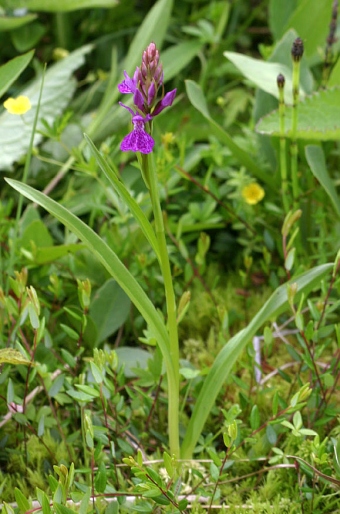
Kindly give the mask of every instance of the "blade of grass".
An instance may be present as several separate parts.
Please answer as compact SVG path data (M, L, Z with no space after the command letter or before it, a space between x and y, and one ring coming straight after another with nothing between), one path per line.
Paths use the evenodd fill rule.
M273 178L265 173L254 161L247 152L237 145L229 135L210 115L204 95L203 91L197 83L191 80L186 80L186 89L189 99L192 104L207 120L210 124L214 132L220 141L225 144L239 161L243 165L255 176L263 181L268 186L272 188L274 187L273 182Z
M217 396L223 384L227 379L233 367L241 352L263 324L267 322L268 320L277 316L286 309L288 304L287 293L287 284L282 284L271 296L252 320L249 325L234 336L229 341L218 354L206 378L198 398L188 425L181 450L181 458L186 459L191 458L193 452L208 416L214 405ZM298 296L302 293L306 293L320 284L320 280L332 270L333 263L329 263L314 268L308 271L291 281L297 284Z
M84 136L89 145L94 156L99 166L106 176L115 190L121 196L135 218L139 223L142 230L146 238L157 256L158 261L160 261L158 245L154 231L151 224L138 204L130 194L121 180L120 180L115 172L108 164L101 155L89 137L85 134Z
M6 181L15 189L27 198L41 206L79 237L86 245L91 252L96 255L99 260L123 289L140 312L156 337L166 363L167 369L171 373L173 368L169 349L169 340L166 328L160 316L149 298L115 253L94 231L78 218L64 207L42 193L27 185L15 180L6 178Z

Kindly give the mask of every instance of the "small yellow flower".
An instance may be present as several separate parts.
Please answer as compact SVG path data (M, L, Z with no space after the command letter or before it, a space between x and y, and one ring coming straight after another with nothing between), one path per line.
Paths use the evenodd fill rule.
M168 132L166 133L165 133L161 136L162 144L166 147L171 144L173 144L175 140L175 136L174 135L172 132Z
M29 98L25 96L22 95L18 97L14 99L15 98L9 98L3 103L4 107L10 114L21 115L25 114L25 113L31 109L31 104Z
M263 188L258 184L254 182L246 186L242 189L242 193L241 193L245 201L250 205L254 205L261 201L265 195L265 192Z
M63 59L69 55L69 51L65 49L60 47L56 47L53 51L53 59L56 61L62 60Z

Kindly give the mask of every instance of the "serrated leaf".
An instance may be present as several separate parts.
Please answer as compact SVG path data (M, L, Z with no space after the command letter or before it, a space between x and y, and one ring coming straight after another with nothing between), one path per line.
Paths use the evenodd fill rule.
M35 365L31 361L27 360L20 352L14 349L8 348L4 349L0 349L0 364L5 363L13 364L18 365L22 364L25 365Z
M340 87L321 91L307 97L298 105L298 124L296 138L323 141L340 139ZM256 131L260 134L274 136L280 136L279 117L278 110L276 110L260 119L256 126ZM291 128L292 114L293 108L287 105L285 112L285 136L288 138L292 137Z
M76 82L72 77L73 72L84 63L85 55L92 49L92 45L87 45L78 49L61 61L49 68L45 74L44 85L39 113L38 129L44 128L40 120L45 119L50 125L61 114L68 104L75 90ZM30 99L32 107L23 117L14 115L6 111L0 115L0 168L4 170L10 170L13 163L19 159L27 152L30 141L32 128L39 98L41 83L41 78L39 78L19 94L26 96ZM40 134L36 133L34 139L34 145L36 145L41 141L43 136Z

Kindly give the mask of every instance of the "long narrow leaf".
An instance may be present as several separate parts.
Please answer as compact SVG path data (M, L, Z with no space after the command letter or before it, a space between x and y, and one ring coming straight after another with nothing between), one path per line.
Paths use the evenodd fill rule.
M172 9L173 0L158 0L147 15L138 30L130 46L129 51L124 64L125 70L131 75L135 70L136 66L140 64L142 53L149 44L153 41L160 48L166 33Z
M130 194L123 183L119 179L116 174L103 158L90 138L85 134L84 136L91 149L92 152L98 164L110 182L113 187L123 199L126 204L135 218L139 223L144 234L154 251L159 261L160 260L157 240L151 224L138 204Z
M272 181L273 181L272 177L266 174L254 161L249 155L249 154L236 144L226 131L211 117L209 112L204 94L202 90L198 84L191 80L186 80L186 89L188 97L193 106L207 119L218 139L228 147L236 158L255 176L265 182L269 187L273 187Z
M193 451L218 394L222 386L225 382L241 352L246 346L262 325L272 318L277 316L286 309L288 304L287 297L287 284L282 284L271 296L252 320L247 327L236 334L223 348L217 356L212 367L207 376L198 398L191 417L182 446L181 453L182 458L191 458ZM305 293L311 290L319 284L321 279L331 271L334 264L330 263L316 267L291 281L297 283L298 294Z
M313 174L317 179L320 183L329 197L338 216L340 216L340 200L333 182L328 172L325 159L324 153L322 147L314 145L308 145L305 149L305 153L307 161Z
M168 334L165 326L160 316L151 301L135 279L123 264L112 249L104 242L102 238L83 222L65 208L44 194L23 183L7 178L6 181L15 189L29 199L39 204L80 238L105 267L126 293L145 319L156 338L164 358L167 368L167 372L172 374L173 368L169 348Z

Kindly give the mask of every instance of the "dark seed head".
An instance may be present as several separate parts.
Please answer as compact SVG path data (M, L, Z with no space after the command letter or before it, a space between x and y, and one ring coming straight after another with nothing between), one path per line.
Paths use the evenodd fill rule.
M296 38L293 43L291 53L292 57L294 61L298 62L300 61L304 51L304 47L303 42L301 38Z
M284 75L280 74L277 77L277 84L279 89L283 89L285 84L285 79Z

